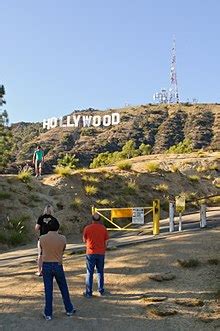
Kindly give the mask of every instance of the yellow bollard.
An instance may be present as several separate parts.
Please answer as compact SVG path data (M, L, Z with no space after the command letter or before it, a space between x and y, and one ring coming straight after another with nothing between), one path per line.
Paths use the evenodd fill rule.
M154 201L153 199L153 235L158 235L160 231L159 232L160 228L159 222L160 220L160 201L159 199L155 199Z

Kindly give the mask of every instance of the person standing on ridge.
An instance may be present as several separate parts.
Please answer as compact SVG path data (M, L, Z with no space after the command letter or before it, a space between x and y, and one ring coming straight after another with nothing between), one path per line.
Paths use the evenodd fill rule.
M86 267L87 271L86 278L86 291L82 294L87 298L92 298L92 293L94 268L96 267L98 282L98 290L101 296L105 294L104 283L104 267L105 253L107 245L107 242L109 238L107 230L104 225L100 223L100 215L96 213L92 216L92 224L88 225L84 228L83 235L83 240L86 244Z
M35 166L35 177L41 177L42 172L42 168L44 161L44 152L40 145L38 145L37 148L34 153L33 158L33 163Z

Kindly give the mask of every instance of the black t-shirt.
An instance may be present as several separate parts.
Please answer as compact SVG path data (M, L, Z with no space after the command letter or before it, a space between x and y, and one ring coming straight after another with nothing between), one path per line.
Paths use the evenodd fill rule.
M45 214L43 215L42 215L38 218L37 223L39 226L40 224L40 236L48 233L48 222L53 219L57 219L56 218L49 214Z

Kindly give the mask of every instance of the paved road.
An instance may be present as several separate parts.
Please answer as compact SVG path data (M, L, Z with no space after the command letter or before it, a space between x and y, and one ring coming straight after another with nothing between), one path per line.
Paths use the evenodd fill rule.
M160 233L157 237L152 235L152 223L148 223L146 226L142 227L139 232L119 232L111 234L111 238L108 245L109 249L113 249L117 247L133 244L149 241L165 239L168 236L172 236L179 235L178 226L178 218L175 218L175 232L169 234L169 220L167 219L160 221ZM33 248L23 248L14 250L4 253L0 254L0 268L3 267L12 266L17 264L33 262L36 260L37 252L36 246ZM192 231L197 230L202 231L199 226L199 212L194 214L188 215L183 216L183 224L182 226L183 232L188 231ZM207 228L220 227L220 208L215 208L207 212ZM76 253L85 253L85 247L83 243L79 244L68 244L66 248L67 254Z

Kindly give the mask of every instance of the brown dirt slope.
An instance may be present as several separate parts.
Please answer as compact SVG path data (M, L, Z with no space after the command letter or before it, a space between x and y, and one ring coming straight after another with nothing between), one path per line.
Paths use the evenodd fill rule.
M105 277L106 289L111 293L105 297L98 297L96 290L96 281L94 285L94 298L90 300L83 298L82 293L84 289L85 273L85 257L81 255L66 256L64 262L67 278L72 299L77 309L76 315L70 318L65 316L62 302L57 285L54 289L54 319L49 322L44 321L42 314L44 302L42 279L35 277L36 263L29 262L10 267L1 267L0 286L0 329L5 330L78 330L131 331L135 330L174 331L186 331L190 330L201 331L214 331L219 330L220 326L219 318L220 314L219 305L219 276L220 272L219 249L219 228L208 230L196 231L175 236L170 236L166 239L156 240L107 252L106 259L106 270ZM193 258L198 262L198 266L189 268L182 268L176 260L188 260ZM167 279L159 282L152 279L153 274Z

